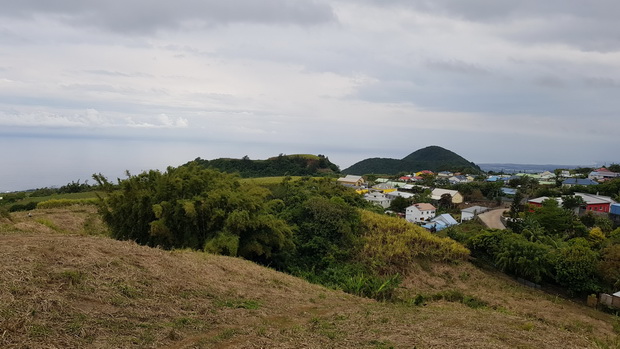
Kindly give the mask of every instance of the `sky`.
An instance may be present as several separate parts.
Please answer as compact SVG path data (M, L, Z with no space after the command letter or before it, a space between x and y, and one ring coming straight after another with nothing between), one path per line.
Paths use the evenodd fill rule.
M368 157L401 158L430 144L445 147L476 163L586 164L620 162L618 134L620 123L620 28L617 24L620 2L609 0L578 1L428 0L179 0L171 1L149 0L0 0L0 191L21 190L88 180L94 172L116 179L124 173L178 166L198 157L205 159L224 157L262 159L280 154L324 154L343 169Z

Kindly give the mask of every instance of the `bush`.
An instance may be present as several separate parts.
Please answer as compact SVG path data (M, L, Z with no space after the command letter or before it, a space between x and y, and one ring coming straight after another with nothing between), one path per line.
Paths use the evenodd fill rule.
M31 203L23 204L15 204L10 207L9 210L11 212L28 211L37 208L37 203L35 202L29 202Z

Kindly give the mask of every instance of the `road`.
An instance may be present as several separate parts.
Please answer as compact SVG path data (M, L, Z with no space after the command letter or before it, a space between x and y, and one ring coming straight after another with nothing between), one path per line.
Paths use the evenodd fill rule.
M488 228L493 229L506 229L505 225L502 222L500 218L503 212L507 211L507 208L501 208L499 209L491 210L484 213L477 215L481 220Z

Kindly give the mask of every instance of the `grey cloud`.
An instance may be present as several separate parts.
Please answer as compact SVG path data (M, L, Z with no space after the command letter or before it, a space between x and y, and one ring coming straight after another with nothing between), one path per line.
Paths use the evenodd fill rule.
M78 26L90 26L112 31L126 33L152 33L162 29L179 28L189 23L198 27L238 22L295 24L306 25L335 21L335 15L326 3L315 1L275 0L254 1L250 0L232 0L228 1L206 0L151 1L143 0L126 1L120 0L97 1L65 0L51 1L41 0L3 1L1 16L31 19L40 16L52 17L65 23Z
M445 71L462 74L475 75L488 75L492 73L490 71L482 67L472 64L458 60L434 60L426 62L426 66L436 70Z
M566 83L563 79L553 76L542 76L535 79L534 78L534 83L537 85L545 87L556 88L565 87Z
M583 79L583 81L586 86L598 88L616 88L620 87L620 84L616 80L611 78L595 77L587 77Z
M368 3L378 6L398 6L407 10L454 18L496 26L498 34L527 43L537 42L542 43L562 43L578 47L584 50L607 52L620 49L620 28L617 24L617 19L620 12L620 2L613 0L596 0L592 1L572 0L530 0L510 1L488 0L399 0L388 2L378 0L364 0ZM503 33L506 28L514 27L514 32ZM539 21L537 25L532 26L531 20Z
M471 0L467 1L457 0L399 0L387 2L379 0L365 0L365 2L385 6L401 6L425 12L452 16L474 21L500 21L509 18L519 17L559 15L593 18L602 18L615 21L620 10L620 3L614 0L596 0L587 2L580 0L549 0L545 1L533 0L510 1L486 0Z
M128 73L115 71L101 70L86 70L84 72L96 75L99 75L115 77L131 77L129 78L138 77L150 77L153 75L137 72Z

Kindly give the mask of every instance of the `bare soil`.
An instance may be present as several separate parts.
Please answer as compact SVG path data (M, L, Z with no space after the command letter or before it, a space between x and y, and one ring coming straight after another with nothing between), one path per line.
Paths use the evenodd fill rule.
M502 275L482 270L468 263L453 265L420 262L412 267L400 291L403 302L383 303L324 288L244 260L184 250L166 251L104 237L100 221L94 221L94 208L35 210L30 218L25 213L13 214L12 221L0 221L0 348L379 348L618 348L620 343L613 328L615 319L609 315L570 301L525 287ZM483 302L484 306L473 308L459 302L432 299L432 295L447 290L456 290ZM406 301L422 294L426 300L419 306Z

